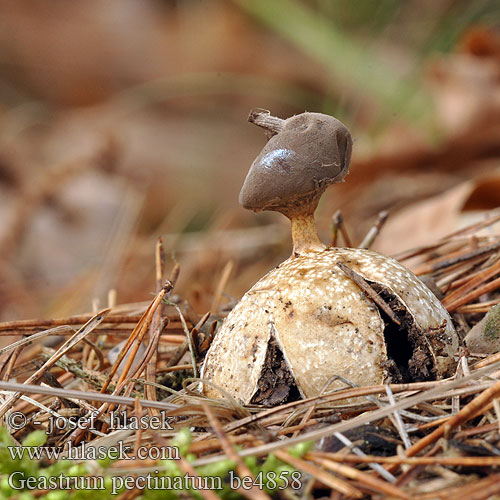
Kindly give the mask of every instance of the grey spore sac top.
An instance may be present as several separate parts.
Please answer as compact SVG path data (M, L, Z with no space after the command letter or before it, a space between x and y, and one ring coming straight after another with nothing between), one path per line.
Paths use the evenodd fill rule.
M295 212L313 211L320 196L328 185L341 181L348 172L352 148L352 140L349 131L345 125L335 118L324 114L308 112L283 120L283 129L271 138L251 166L239 196L239 202L245 208L257 211L264 210L275 210L288 215Z

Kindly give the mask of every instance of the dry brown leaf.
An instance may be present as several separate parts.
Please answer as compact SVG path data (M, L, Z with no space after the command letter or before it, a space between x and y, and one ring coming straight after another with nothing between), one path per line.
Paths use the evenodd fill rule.
M500 173L482 176L477 179L464 182L437 196L408 206L396 214L391 216L381 231L380 238L376 241L374 248L382 253L393 254L409 248L416 247L434 242L465 225L471 223L474 218L480 219L483 215L483 210L489 210L500 207Z

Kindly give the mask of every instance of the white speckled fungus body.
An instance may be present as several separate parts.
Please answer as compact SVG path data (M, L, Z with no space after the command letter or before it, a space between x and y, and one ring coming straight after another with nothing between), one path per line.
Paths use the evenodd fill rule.
M249 404L257 391L270 339L274 336L303 397L310 397L320 394L329 379L337 374L359 385L381 384L387 376L387 349L384 333L384 322L377 307L350 278L335 265L341 261L370 282L381 285L400 301L411 315L416 326L422 333L441 328L442 350L435 358L438 375L443 374L458 347L458 339L450 317L437 298L413 273L396 261L370 250L342 248L332 248L319 252L312 252L288 259L257 282L243 297L227 317L209 349L202 371L202 376L225 390L243 404ZM221 393L208 384L204 384L204 393L211 397L221 397ZM339 382L329 387L344 385Z

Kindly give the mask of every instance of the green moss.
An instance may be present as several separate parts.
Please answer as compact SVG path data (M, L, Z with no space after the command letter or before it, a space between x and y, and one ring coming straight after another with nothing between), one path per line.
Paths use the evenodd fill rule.
M24 478L55 478L60 476L71 477L102 476L104 489L53 490L36 498L43 500L104 500L116 498L117 490L113 496L113 484L112 469L107 470L113 461L107 460L99 462L105 466L95 470L96 462L85 462L80 463L70 460L60 460L49 466L44 466L43 462L31 459L28 454L12 456L8 447L18 448L5 428L0 428L0 499L33 500L36 490L14 488L9 485L9 476L14 472L21 472ZM296 477L300 478L300 473L271 454L263 460L253 456L243 458L255 478L255 484L272 495L288 484L298 484ZM224 459L212 464L196 468L196 474L211 481L218 481L222 487L215 492L221 500L239 500L243 498L229 483L230 476L239 480L235 464L232 460ZM174 500L187 497L202 500L200 493L186 484L185 489L167 490L144 489L140 498L144 500ZM179 482L186 475L175 460L166 460L158 463L158 471L150 476L159 478L163 476ZM185 428L180 430L172 440L172 446L177 446L181 455L189 462L194 462L195 456L187 452L192 441L192 435L189 429ZM46 435L41 431L33 431L23 441L23 446L35 447L45 445ZM313 443L304 443L288 450L293 456L301 456L309 450Z

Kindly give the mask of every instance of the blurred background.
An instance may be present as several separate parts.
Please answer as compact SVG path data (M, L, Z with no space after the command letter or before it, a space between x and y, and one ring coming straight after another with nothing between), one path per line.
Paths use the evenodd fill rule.
M150 300L155 287L154 256L157 238L162 236L167 255L167 268L181 264L176 293L200 313L208 310L222 276L228 277L222 305L238 299L260 276L291 253L288 220L276 213L251 214L237 205L238 193L249 166L266 142L262 130L247 123L248 111L257 106L283 118L306 110L334 114L351 129L355 142L351 171L344 184L328 189L316 214L321 235L329 242L332 213L341 209L354 246L358 243L383 209L391 213L374 248L389 254L433 241L500 205L500 2L496 0L220 0L87 0L83 2L2 0L0 8L0 320L62 316L91 310L93 300L105 306L109 289L116 289L119 303Z

